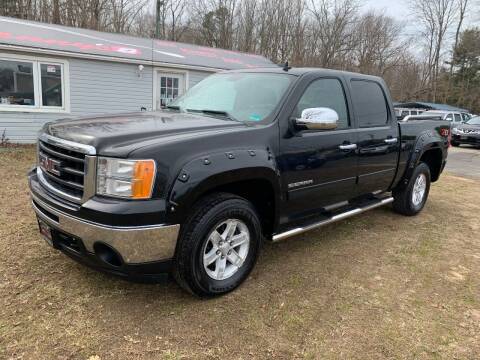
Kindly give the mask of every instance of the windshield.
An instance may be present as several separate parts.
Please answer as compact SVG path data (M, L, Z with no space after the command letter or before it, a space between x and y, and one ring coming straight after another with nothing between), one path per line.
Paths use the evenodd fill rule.
M263 73L224 73L211 75L196 85L185 94L171 103L170 107L178 107L180 111L186 111L191 112L202 111L210 115L227 116L238 121L254 122L267 121L279 103L289 86L296 77L285 74Z
M472 118L465 122L468 124L471 125L480 125L480 116L477 116Z

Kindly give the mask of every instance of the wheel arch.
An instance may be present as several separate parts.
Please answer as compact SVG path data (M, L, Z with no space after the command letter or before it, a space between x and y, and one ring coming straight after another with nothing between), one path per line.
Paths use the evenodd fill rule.
M217 192L231 193L242 197L251 202L259 214L265 236L270 235L277 226L277 219L280 190L280 182L273 160L268 152L256 151L253 157L251 151L235 152L233 160L223 153L200 158L190 162L184 166L173 185L168 197L169 207L168 212L172 222L181 223L187 218L189 211L195 203L205 196Z
M425 161L429 167L431 172L431 181L434 182L438 180L445 164L444 159L446 156L446 149L442 147L442 143L437 138L433 137L427 133L423 133L417 140L412 148L404 173L401 179L395 187L397 189L402 189L407 185L415 169L420 162Z
M424 151L420 157L417 163L423 162L427 164L430 170L431 178L431 182L434 182L438 180L442 169L443 155L442 150L438 147L433 147Z

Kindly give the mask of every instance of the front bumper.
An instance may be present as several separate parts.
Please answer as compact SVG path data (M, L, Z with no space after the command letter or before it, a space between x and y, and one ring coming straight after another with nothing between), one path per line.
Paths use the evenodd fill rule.
M122 275L139 274L145 273L145 275L164 272L169 270L169 265L174 255L180 226L163 224L127 226L104 224L92 220L93 216L91 210L89 219L78 216L84 213L78 208L63 208L57 199L42 188L33 172L29 177L32 205L37 217L50 226L55 234L53 246L66 253L75 259L101 269ZM110 263L99 253L99 249L112 249L119 260L114 264ZM137 213L129 216L137 217L142 215Z
M451 141L457 143L461 144L465 144L480 145L480 134L452 134L452 136Z

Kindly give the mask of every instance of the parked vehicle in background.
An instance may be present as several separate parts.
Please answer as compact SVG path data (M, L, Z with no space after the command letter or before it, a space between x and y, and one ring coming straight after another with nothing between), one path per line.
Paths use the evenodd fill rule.
M426 111L425 109L420 109L414 108L416 109L404 108L395 108L395 114L397 118L398 121L402 120L407 116L415 115L419 115Z
M480 116L476 116L471 118L465 122L451 129L452 133L451 142L452 146L458 146L462 144L468 144L473 145L480 146Z
M468 116L468 114L459 112L449 111L433 110L429 110L425 112L424 111L423 115L433 116L437 117L441 117L442 119L450 122L452 127L454 127L463 123Z
M29 175L30 191L40 230L50 245L77 260L105 271L130 278L153 278L164 272L171 272L182 287L199 296L219 295L234 289L247 278L255 263L263 239L278 241L392 202L395 212L410 216L418 214L426 203L431 183L438 180L446 163L450 123L432 118L419 121L397 122L388 90L383 80L377 77L322 69L291 69L287 67L225 72L208 77L162 111L86 118L81 120L63 120L46 124L38 137L38 165Z

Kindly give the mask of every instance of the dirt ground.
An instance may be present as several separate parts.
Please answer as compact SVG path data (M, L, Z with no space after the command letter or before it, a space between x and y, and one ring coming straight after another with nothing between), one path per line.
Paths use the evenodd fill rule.
M0 220L0 358L5 359L211 359L225 357L232 359L296 359L480 359L480 181L446 174L433 187L425 209L418 217L404 217L396 214L387 206L277 244L267 244L252 275L239 289L226 296L211 300L199 300L184 292L172 280L159 284L135 284L90 270L48 247L39 236L35 219L30 206L25 175L34 160L34 149L0 149L1 207Z

